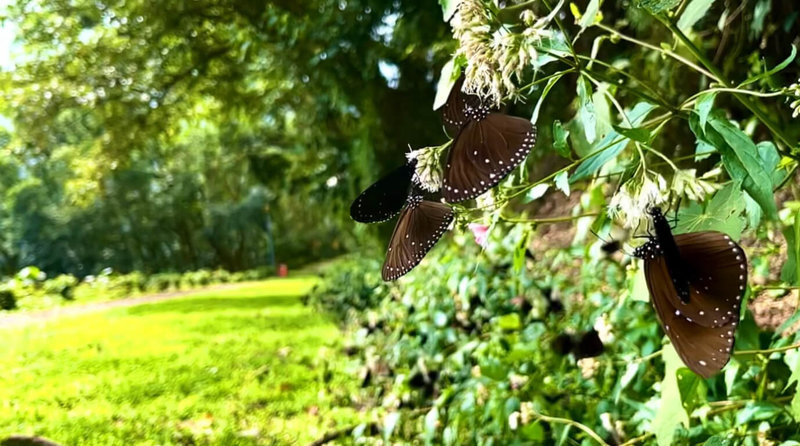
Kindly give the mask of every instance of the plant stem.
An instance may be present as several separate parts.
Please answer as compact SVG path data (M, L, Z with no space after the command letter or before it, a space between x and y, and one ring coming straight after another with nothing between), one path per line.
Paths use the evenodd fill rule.
M627 441L621 444L620 446L631 446L639 443L642 442L650 437L654 435L654 433L650 432L649 432L645 434Z
M757 350L742 350L734 352L734 355L746 355L761 354L765 355L767 354L784 352L790 350L800 348L800 343L782 347L769 349Z
M575 216L567 216L547 218L536 219L514 218L509 218L501 216L499 218L505 222L516 223L546 224L550 224L557 223L573 221L581 218L590 217L595 217L601 215L598 213L588 213Z
M702 64L713 74L709 77L728 87L734 86L731 82L725 79L724 75L676 25L670 19L656 15L655 17L677 37L682 42L698 61ZM733 93L734 97L754 114L758 120L767 127L774 136L790 149L794 146L767 114L756 104L745 95L740 93Z
M714 79L721 83L724 83L722 81L717 79L715 75L680 55L669 50L664 49L648 43L623 34L616 30L600 23L594 25L613 35L615 35L622 39L661 53L670 57L688 66L698 72L712 79Z
M534 412L535 417L540 420L550 423L555 423L567 425L575 427L581 430L588 435L599 444L605 446L611 446L603 440L598 434L588 427L578 422L568 419L555 417L551 417L547 416Z

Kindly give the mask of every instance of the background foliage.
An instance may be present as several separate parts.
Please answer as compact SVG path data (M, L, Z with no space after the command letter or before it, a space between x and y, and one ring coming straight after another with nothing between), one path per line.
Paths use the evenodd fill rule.
M111 269L125 287L173 287L185 281L222 281L226 274L283 262L296 265L352 251L358 254L332 268L310 300L337 317L352 340L347 352L362 360L361 392L354 402L367 421L340 436L358 442L520 444L525 443L796 444L800 407L794 309L800 269L800 203L796 171L800 145L800 66L796 58L800 11L794 2L706 0L506 1L315 0L257 3L234 1L115 2L18 0L3 11L3 29L15 36L10 60L0 75L0 271L8 280L0 294L1 306L20 296L59 296L77 282ZM460 206L452 240L447 236L424 264L396 285L379 282L380 250L392 226L356 227L346 216L350 201L361 189L403 160L406 149L441 145L448 141L432 108L441 71L449 60L453 72L466 71L467 84L494 95L508 113L532 118L540 139L525 164L477 205ZM687 371L663 340L635 263L620 253L607 257L591 234L624 240L637 232L645 205L681 200L677 231L722 230L741 241L750 259L752 280L737 337L737 354L721 375L702 381ZM602 337L603 355L589 359L571 345L594 327ZM491 238L483 250L468 239L467 222L487 226ZM52 279L42 282L32 265ZM452 81L445 73L440 92Z

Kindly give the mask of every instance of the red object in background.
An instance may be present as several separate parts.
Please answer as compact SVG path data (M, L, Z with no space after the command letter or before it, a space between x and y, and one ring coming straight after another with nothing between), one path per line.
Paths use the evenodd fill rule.
M279 265L278 270L278 276L281 277L287 277L288 275L288 267L287 265L282 263L282 264Z

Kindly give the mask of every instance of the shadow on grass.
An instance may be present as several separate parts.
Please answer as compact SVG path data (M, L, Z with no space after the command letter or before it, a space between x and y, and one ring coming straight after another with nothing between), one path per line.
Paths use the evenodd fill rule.
M195 298L189 297L163 302L140 305L126 309L126 313L132 315L147 315L163 313L185 313L210 312L225 310L251 310L275 307L285 307L301 305L300 296L278 296L271 295L267 296L239 298L235 297L201 297Z

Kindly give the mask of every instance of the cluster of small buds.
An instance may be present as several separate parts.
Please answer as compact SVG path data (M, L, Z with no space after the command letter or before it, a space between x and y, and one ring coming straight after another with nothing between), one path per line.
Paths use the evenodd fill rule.
M644 174L641 180L633 179L625 183L609 202L608 211L610 217L621 219L625 228L635 228L648 219L647 210L653 206L659 206L666 202L668 190L666 181L661 175L655 174L652 180L648 174Z
M797 118L800 114L800 78L797 82L787 87L786 91L787 95L793 96L793 100L790 104L790 107L793 111L792 117Z
M580 368L582 377L585 379L591 379L595 375L599 368L600 363L597 359L593 358L583 358L577 361L578 367Z
M701 202L708 195L713 193L721 187L719 184L708 181L708 179L720 173L721 169L715 169L698 178L695 169L676 170L672 184L672 188L679 196L684 195L691 200Z
M548 27L554 16L539 18L529 9L520 13L520 21L526 26L522 32L512 32L491 14L489 7L483 0L462 0L451 21L454 35L459 42L459 49L456 55L463 55L467 61L463 91L480 97L489 105L498 106L505 98L516 99L519 95L516 82L521 81L524 69L530 66L536 68L535 64L538 58L537 46L543 38L555 35Z
M509 381L510 387L514 390L518 390L525 385L528 381L528 377L522 375L518 375L512 372L509 376Z
M405 155L409 162L416 160L416 165L414 179L424 190L431 192L435 192L441 188L442 184L443 173L441 168L440 157L441 152L440 147L427 147L422 149L412 150Z
M610 319L607 313L605 313L600 316L596 318L593 328L597 331L599 339L602 343L606 345L611 343L614 341L615 337L613 333L613 327L610 321Z
M509 415L508 419L508 423L509 427L512 431L517 429L519 427L519 423L521 415L519 411L514 411Z

